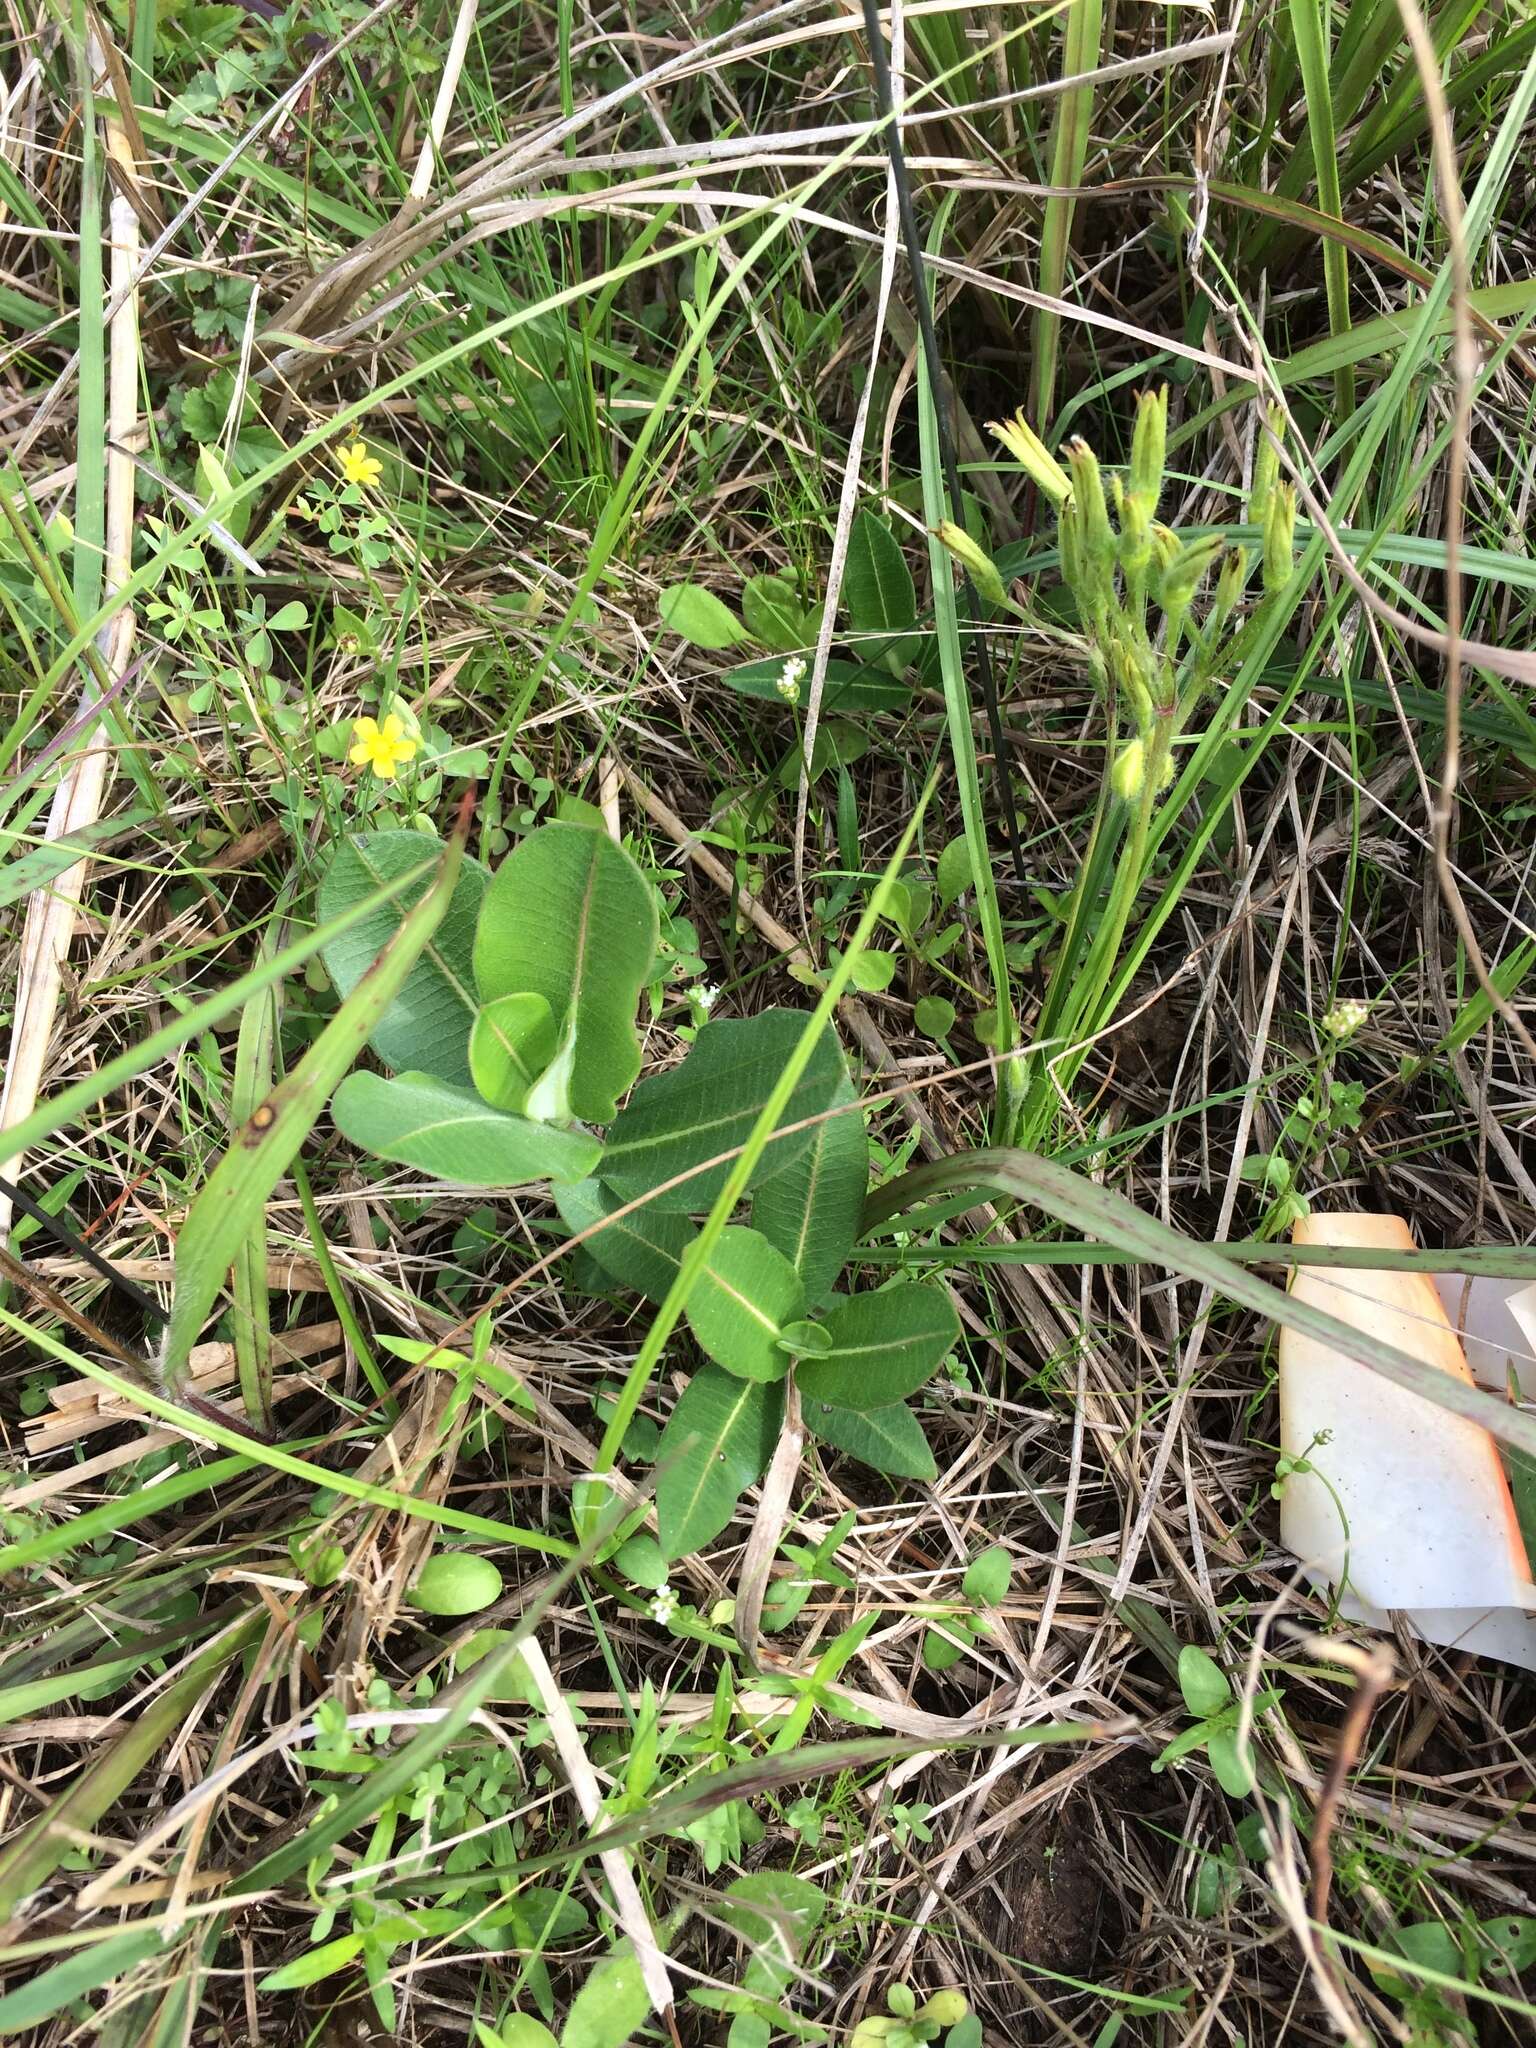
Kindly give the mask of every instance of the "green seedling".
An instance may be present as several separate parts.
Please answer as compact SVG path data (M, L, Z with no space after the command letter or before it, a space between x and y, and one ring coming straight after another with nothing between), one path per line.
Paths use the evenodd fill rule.
M984 1610L997 1607L1006 1598L1011 1582L1011 1563L1007 1551L998 1544L982 1550L969 1564L962 1583L967 1605L941 1606L931 1611L935 1624L926 1631L921 1652L926 1668L940 1673L961 1661L970 1647L991 1632L991 1618Z
M1242 1703L1234 1697L1230 1683L1212 1657L1198 1646L1184 1645L1179 1654L1178 1675L1185 1706L1196 1721L1168 1744L1151 1766L1155 1773L1204 1748L1219 1785L1233 1798L1244 1798L1254 1791L1256 1779L1248 1745L1238 1743L1238 1729L1242 1713ZM1281 1693L1269 1687L1258 1694L1254 1702L1253 1719L1280 1703Z

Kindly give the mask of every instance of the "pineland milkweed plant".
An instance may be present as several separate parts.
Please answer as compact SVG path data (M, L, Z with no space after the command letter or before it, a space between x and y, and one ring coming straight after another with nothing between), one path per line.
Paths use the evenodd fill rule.
M1262 541L1259 606L1247 606L1253 565L1247 548L1213 532L1183 538L1157 517L1165 483L1168 395L1166 386L1139 398L1128 467L1108 480L1088 444L1075 439L1058 462L1021 414L991 430L1055 507L1060 571L1072 600L1105 720L1105 765L1099 800L1036 1035L1055 1073L1032 1075L1023 1113L1025 1141L1040 1141L1058 1096L1081 1062L1080 1042L1108 1020L1099 1011L1115 971L1148 865L1158 807L1174 778L1176 747L1192 728L1233 656L1240 636L1291 578L1295 523L1295 490L1278 479L1277 420L1260 435L1247 514Z
M663 1305L700 1233L692 1218L709 1210L789 1063L807 1022L804 1012L773 1007L749 1018L709 1018L680 1063L644 1076L635 1019L640 996L656 976L659 930L655 888L629 853L597 826L562 818L528 833L493 874L466 854L441 921L367 1041L382 1071L359 1066L336 1088L331 1113L338 1130L367 1152L456 1184L499 1189L547 1182L560 1219L609 1284ZM817 1439L894 1478L934 1479L936 1462L909 1399L938 1371L960 1336L957 1316L942 1286L900 1278L874 1291L839 1288L862 1229L871 1155L852 1077L831 1027L824 1029L746 1183L744 1213L721 1230L686 1299L687 1326L704 1360L685 1386L656 1447L656 1506L661 1547L670 1561L708 1544L728 1523L744 1490L761 1477L778 1442L792 1373L806 1426ZM318 909L329 924L365 903L375 906L324 948L327 970L345 998L360 987L414 895L381 892L422 867L423 836L412 830L380 830L346 839L320 883ZM579 1528L604 1487L579 1480L572 1507Z

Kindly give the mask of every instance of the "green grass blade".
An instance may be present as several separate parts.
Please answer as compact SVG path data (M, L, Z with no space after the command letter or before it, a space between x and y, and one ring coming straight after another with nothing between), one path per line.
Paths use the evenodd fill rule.
M1342 221L1342 210L1333 107L1330 95L1328 31L1322 0L1290 0L1290 14L1304 91L1321 210ZM1335 339L1350 332L1348 262L1343 242L1331 238L1323 241L1322 256L1330 330ZM1346 362L1337 369L1335 386L1341 424L1355 409L1353 368Z
M467 806L443 855L435 882L402 921L398 933L291 1073L254 1108L192 1206L177 1241L175 1290L164 1359L167 1383L174 1388L184 1379L189 1354L237 1256L256 1228L272 1186L290 1164L340 1079L349 1071L447 909L462 857L469 819Z
M1402 1389L1476 1424L1512 1446L1536 1453L1536 1418L1327 1314L1264 1281L1214 1247L1187 1236L1150 1216L1124 1197L1051 1160L1016 1148L964 1153L916 1169L883 1187L869 1205L869 1221L879 1221L925 1195L963 1188L988 1188L1030 1205L1131 1255L1201 1284L1283 1327L1294 1329L1371 1368Z
M1095 91L1091 84L1068 85L1058 96L1051 145L1049 183L1056 187L1076 187L1081 181L1086 162ZM1031 417L1043 434L1049 431L1054 401L1061 331L1060 314L1042 307L1034 317ZM1070 197L1054 196L1046 199L1042 221L1038 289L1054 298L1062 295L1076 201ZM1067 12L1063 38L1062 78L1072 79L1100 66L1103 18L1102 0L1073 0Z

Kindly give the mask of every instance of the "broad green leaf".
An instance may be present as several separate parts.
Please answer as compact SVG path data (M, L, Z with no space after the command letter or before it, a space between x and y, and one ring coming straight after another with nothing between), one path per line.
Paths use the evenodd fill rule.
M911 572L889 525L875 512L866 509L853 521L842 592L851 628L859 638L859 652L898 673L911 657L913 642L909 635L917 617L916 594Z
M792 1163L757 1190L752 1203L752 1223L800 1272L808 1303L819 1303L831 1289L857 1242L869 1175L869 1144L856 1092L845 1072L831 1106L839 1111L814 1125L805 1147Z
M720 651L737 644L748 637L743 625L721 600L706 588L695 583L666 586L659 594L658 609L663 626L696 647L711 651Z
M503 2019L495 2029L480 2020L475 2021L478 2048L557 2048L556 2037L539 2021L529 2016L513 2014Z
M981 1551L968 1567L963 1580L963 1589L967 1598L978 1605L996 1606L1005 1598L1011 1581L1011 1561L1008 1551L1002 1545L992 1545Z
M355 1933L341 1936L308 1950L290 1962L266 1974L258 1983L257 1989L262 1992L278 1992L299 1989L320 1981L346 1966L361 1952L364 1944L361 1936Z
M533 991L548 1002L561 1048L556 1062L566 1101L541 1102L542 1084L529 1097L529 1115L606 1123L613 1118L617 1098L637 1076L642 1056L633 1023L639 995L650 974L659 941L655 894L631 858L601 830L571 822L554 822L531 833L504 861L486 893L474 946L474 972L482 1001Z
M706 1209L724 1184L734 1154L745 1141L806 1025L804 1013L774 1008L748 1020L723 1020L706 1025L682 1065L642 1082L609 1132L601 1178L627 1200L652 1191L677 1175L712 1159L719 1163L656 1196L657 1205L672 1210ZM792 1125L829 1107L842 1076L843 1062L833 1033L823 1032L786 1108L782 1124ZM768 1141L751 1181L756 1187L786 1169L810 1142L810 1130L790 1130Z
M163 1372L173 1389L184 1375L188 1356L241 1248L262 1218L271 1189L291 1165L326 1102L399 995L456 895L468 814L442 855L432 885L407 913L386 946L300 1060L237 1129L231 1143L192 1204L176 1244L174 1301L167 1331Z
M1220 1729L1212 1732L1206 1745L1212 1770L1222 1788L1231 1797L1247 1797L1255 1788L1255 1779L1251 1766L1234 1730Z
M959 1322L946 1294L937 1286L902 1281L879 1292L858 1295L834 1305L822 1318L832 1336L832 1348L825 1356L804 1362L797 1374L803 1397L861 1411L884 1407L905 1398L928 1381L960 1336Z
M911 687L882 670L834 658L828 662L823 691L822 712L836 712L902 710L911 702ZM746 663L725 671L722 679L728 687L745 696L765 701L785 703L777 686L784 670L782 657Z
M673 1561L701 1549L725 1528L743 1491L762 1475L773 1453L782 1416L783 1384L743 1380L711 1365L697 1371L678 1400L662 1434L656 1457L658 1532L665 1555Z
M333 1122L352 1142L373 1153L461 1185L502 1188L548 1179L576 1180L589 1175L601 1155L601 1143L583 1131L560 1129L492 1109L470 1089L451 1087L428 1074L408 1073L388 1078L361 1071L346 1077L331 1103Z
M646 1204L583 1240L583 1248L593 1256L606 1275L659 1305L674 1280L684 1252L697 1231L686 1217ZM557 1187L553 1193L560 1217L574 1236L584 1232L624 1205L595 1178Z
M472 964L475 927L490 877L484 866L465 854L447 910L398 993L370 1032L368 1043L386 1065L396 1070L420 1069L461 1085L470 1083L468 1036L478 1006ZM318 887L317 914L322 923L331 921L387 882L422 867L422 879L379 907L322 947L322 959L334 985L344 998L352 994L430 883L432 858L442 852L441 843L413 830L393 829L357 835L343 841Z
M621 2048L641 2026L651 2008L637 1958L627 1949L602 1959L593 1969L572 2003L561 2036L561 2048Z
M946 907L974 886L974 867L970 842L963 834L948 842L938 857L936 875L940 905Z
M772 573L753 576L747 581L742 594L742 613L748 632L762 644L783 654L789 654L807 648L816 631L815 617L800 603L793 575Z
M727 1227L722 1233L690 1296L686 1312L689 1325L702 1348L714 1361L739 1378L770 1382L784 1378L790 1364L789 1355L777 1346L782 1327L802 1315L805 1303L803 1286L793 1264L758 1231L741 1227Z
M1178 1677L1185 1706L1191 1714L1203 1720L1220 1712L1231 1700L1231 1689L1228 1679L1208 1653L1197 1645L1186 1645L1181 1648L1178 1664Z
M557 1052L557 1030L547 999L532 991L501 996L483 1005L477 1012L470 1032L469 1063L474 1086L483 1100L498 1110L522 1113L530 1091Z
M862 1411L838 1407L802 1394L802 1417L812 1436L886 1475L931 1482L937 1478L937 1464L918 1419L902 1401Z
M926 1035L938 1039L946 1038L955 1026L957 1013L954 1005L947 997L928 995L918 999L914 1006L914 1023L917 1029Z

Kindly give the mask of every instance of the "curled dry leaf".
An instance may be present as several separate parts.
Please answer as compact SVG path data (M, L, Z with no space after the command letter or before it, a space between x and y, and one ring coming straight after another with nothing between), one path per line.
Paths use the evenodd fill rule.
M1351 1618L1386 1627L1389 1610L1399 1610L1423 1640L1489 1655L1536 1670L1536 1592L1508 1481L1492 1437L1475 1423L1441 1410L1312 1338L1284 1329L1278 1344L1282 1448L1291 1465L1282 1490L1281 1536L1317 1579L1341 1592L1341 1610ZM1434 1279L1421 1273L1302 1267L1295 1274L1291 1291L1320 1309L1411 1353L1438 1370L1471 1384L1473 1375ZM1388 1215L1341 1214L1302 1218L1293 1235L1300 1244L1409 1250L1414 1240L1403 1219Z

